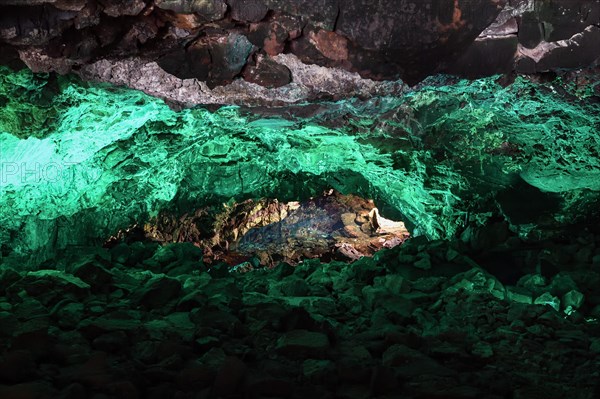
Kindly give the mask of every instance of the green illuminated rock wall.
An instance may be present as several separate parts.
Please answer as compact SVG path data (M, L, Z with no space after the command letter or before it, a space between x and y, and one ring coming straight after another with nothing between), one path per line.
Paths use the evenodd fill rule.
M165 208L181 212L204 205L264 196L288 200L304 198L329 188L374 198L384 211L401 213L416 233L438 238L450 236L460 228L467 214L481 217L496 211L494 194L505 192L522 180L535 190L549 191L560 197L555 219L596 200L600 184L599 138L600 108L592 92L561 86L559 93L552 83L535 85L521 78L504 89L491 78L473 82L459 81L449 86L437 78L403 98L383 98L365 102L355 101L320 105L324 111L307 117L261 117L230 106L218 110L194 109L176 112L160 101L136 91L101 85L88 85L72 78L41 75L0 69L0 142L2 169L0 236L3 254L28 255L27 263L35 264L55 255L57 250L100 243L117 230L147 219Z

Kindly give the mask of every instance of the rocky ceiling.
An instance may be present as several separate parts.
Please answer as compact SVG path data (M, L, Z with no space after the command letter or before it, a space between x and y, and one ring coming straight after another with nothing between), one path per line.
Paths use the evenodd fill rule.
M412 233L434 239L454 237L474 222L478 226L494 216L508 221L515 232L522 236L551 233L575 222L597 220L600 188L600 82L598 70L570 73L549 81L519 77L512 82L492 77L474 81L429 77L421 87L401 96L388 96L365 101L359 99L298 105L282 109L226 107L211 111L200 107L175 111L160 100L134 90L84 82L75 77L33 73L26 69L16 72L0 66L0 148L1 152L0 239L4 256L15 255L19 264L37 265L63 249L101 243L121 229L144 222L164 211L176 218L195 209L254 198L275 198L285 202L308 199L332 188L340 192L372 198L385 217L406 222Z
M0 63L16 66L24 64L36 72L77 73L86 80L105 81L138 89L180 105L215 104L278 105L322 98L337 98L400 93L404 87L398 80L412 85L433 73L446 72L472 77L515 71L529 73L593 65L600 56L600 0L423 0L419 1L319 0L1 0L0 5Z
M442 0L380 2L318 0L310 1L232 0L224 1L0 0L0 93L0 143L2 154L2 188L0 222L1 253L28 256L33 266L67 247L101 242L120 230L167 211L176 216L202 207L254 198L274 198L284 201L299 201L331 189L374 199L385 217L405 221L411 233L432 239L453 237L472 222L481 223L498 214L523 236L597 215L599 180L600 83L598 78L600 1ZM446 71L472 78L505 73L472 81L437 74ZM241 104L246 107L190 107L199 104Z
M307 398L600 399L600 131L599 0L586 0L143 0L0 0L0 67L0 398L70 399L75 398Z

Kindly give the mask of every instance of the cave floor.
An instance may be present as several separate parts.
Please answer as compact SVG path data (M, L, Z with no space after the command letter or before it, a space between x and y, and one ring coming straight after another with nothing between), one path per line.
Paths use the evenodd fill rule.
M158 248L139 242L107 249L83 248L30 273L5 267L0 270L0 397L5 398L349 398L596 398L600 390L600 296L594 290L600 281L599 235L583 233L567 242L524 243L513 236L482 251L481 247L499 237L495 226L461 241L428 241L418 238L350 264L340 262L322 263L317 259L308 260L295 267L286 264L245 273L234 273L226 266L201 267L197 248L187 243ZM497 263L531 273L514 278L502 272ZM149 271L150 259L160 263L160 270ZM552 264L561 263L562 272L552 272Z
M0 399L271 398L543 399L549 398L590 399L600 397L600 226L598 213L600 197L600 87L597 70L550 77L493 77L472 81L436 76L402 96L315 104L275 110L287 118L252 115L237 107L173 110L161 101L132 90L82 82L77 78L0 69L0 144L2 151L0 243ZM290 254L286 235L264 225L262 238L249 233L237 249L255 253L266 235L275 244L264 252L280 255L263 263L274 267L230 268L226 258L215 256L216 262L205 262L204 251L190 242L159 245L171 241L191 241L204 216L170 220L166 229L150 226L160 243L134 240L105 248L100 244L116 232L166 211L174 215L232 200L277 198L283 202L304 200L329 189L373 199L414 227L412 239L351 263L304 258L315 253L314 245ZM345 208L335 220L315 209L279 228L300 234L323 227L327 251L342 237L365 234L376 227L368 209Z

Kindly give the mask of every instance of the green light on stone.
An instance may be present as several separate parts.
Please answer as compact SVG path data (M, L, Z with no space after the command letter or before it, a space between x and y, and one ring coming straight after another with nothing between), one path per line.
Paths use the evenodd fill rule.
M504 89L489 79L472 82L462 81L453 86L427 86L403 98L389 98L365 104L345 102L330 105L341 124L314 118L289 120L244 115L237 107L224 107L214 112L194 108L175 113L162 101L133 90L83 83L74 78L39 75L0 67L0 143L2 167L0 241L19 254L36 253L31 262L50 257L57 248L101 242L117 230L156 215L162 208L183 212L206 204L250 197L269 197L287 201L315 195L327 187L376 199L377 204L399 212L422 234L434 239L452 235L459 227L469 206L465 201L508 186L519 176L544 191L600 190L600 170L598 128L600 121L598 105L583 102L571 104L553 94L539 92L523 79Z

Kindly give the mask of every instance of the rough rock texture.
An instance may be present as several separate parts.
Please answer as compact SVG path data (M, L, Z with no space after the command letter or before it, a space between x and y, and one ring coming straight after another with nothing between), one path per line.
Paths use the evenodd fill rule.
M600 56L600 0L427 0L421 1L311 0L295 1L249 0L131 0L126 2L85 0L72 1L56 0L23 1L11 0L0 3L0 63L17 67L22 62L34 71L67 73L75 72L86 79L105 81L126 85L169 100L178 105L221 104L269 105L335 97L374 96L388 91L394 86L377 84L368 79L396 81L401 78L411 85L433 73L448 72L470 77L510 72L535 73L596 65ZM307 83L308 75L319 77ZM311 69L306 64L324 67ZM349 84L338 84L340 78Z
M265 96L276 102L285 97L288 102L319 98L330 93L341 70L359 73L350 79L358 86L376 86L361 94L378 95L377 85L357 77L394 81L400 78L413 83L443 68L449 59L464 50L496 17L504 4L504 0L439 0L387 2L320 0L286 1L256 0L181 0L79 1L73 2L53 0L28 2L12 0L0 3L0 63L14 65L19 59L34 71L67 73L73 71L87 78L120 83L158 95L168 90L167 80L180 87L200 86L204 92L225 85L224 93L210 94L192 93L191 100L174 99L178 104L255 102L263 105ZM327 71L311 70L322 77L316 85L302 91L303 81L297 78L304 68L299 62L285 62L295 57L305 63L327 67ZM136 75L141 65L145 74L153 79L153 85L141 85ZM290 86L284 96L264 89ZM357 93L339 89L333 95L351 97ZM230 84L239 79L244 83ZM246 85L246 81L259 85Z
M600 0L554 0L550 1L532 0L509 0L508 4L491 26L484 31L464 54L448 70L471 77L485 76L495 73L506 73L512 71L529 74L554 71L560 68L583 68L600 63Z
M133 90L83 83L79 79L3 69L0 78L0 146L2 150L0 234L3 255L23 264L39 263L70 247L99 242L134 224L143 224L165 210L178 217L203 207L252 198L275 198L282 202L305 200L332 189L374 200L385 218L405 221L411 233L435 238L450 237L462 231L469 222L483 222L494 217L505 218L520 236L555 234L570 223L596 223L600 185L600 145L597 135L600 124L600 86L597 73L569 73L548 81L517 78L507 86L505 79L489 78L475 81L430 79L422 87L398 97L384 97L369 101L324 102L291 107L246 110L228 106L212 112L202 108L174 111L159 100Z
M567 239L543 241L522 241L506 231L506 226L490 224L485 230L450 241L409 240L406 244L354 263L307 261L294 268L286 264L242 274L229 272L225 266L206 268L193 246L175 244L159 248L139 242L121 245L110 250L89 247L76 249L33 272L0 267L0 398L72 399L89 398L127 399L272 397L281 398L404 398L408 399L545 398L597 399L600 389L600 294L600 230L579 231ZM82 268L107 270L113 277L90 287L70 272ZM430 269L419 268L423 258L429 261ZM514 276L508 276L505 264L512 264ZM493 232L505 230L502 238ZM502 268L495 265L502 256ZM548 265L560 266L559 272Z
M279 73L260 72L252 66L247 67L244 76L248 76L247 80L239 79L228 85L209 88L207 84L194 79L180 79L166 72L155 62L148 62L141 59L131 59L114 62L103 60L82 67L79 73L86 80L100 81L127 86L166 100L173 105L190 107L199 104L234 104L250 106L280 106L302 102L308 100L326 99L331 100L353 97L360 97L364 98L379 95L396 95L406 91L405 85L398 82L377 82L367 79L363 79L357 74L338 69L302 64L295 55L287 54L279 54L269 61Z
M181 215L163 212L142 226L138 224L122 230L106 242L105 246L119 245L120 241L146 240L163 244L179 242L188 242L203 252L204 263L226 262L232 266L244 263L243 267L251 269L259 265L274 266L281 261L294 265L305 259L319 258L353 261L365 256L371 256L382 248L392 248L404 242L410 235L403 222L396 222L383 218L373 202L354 195L344 195L329 189L329 191L302 202L281 203L276 199L248 200L240 203L224 204L222 208L214 206L203 208Z

